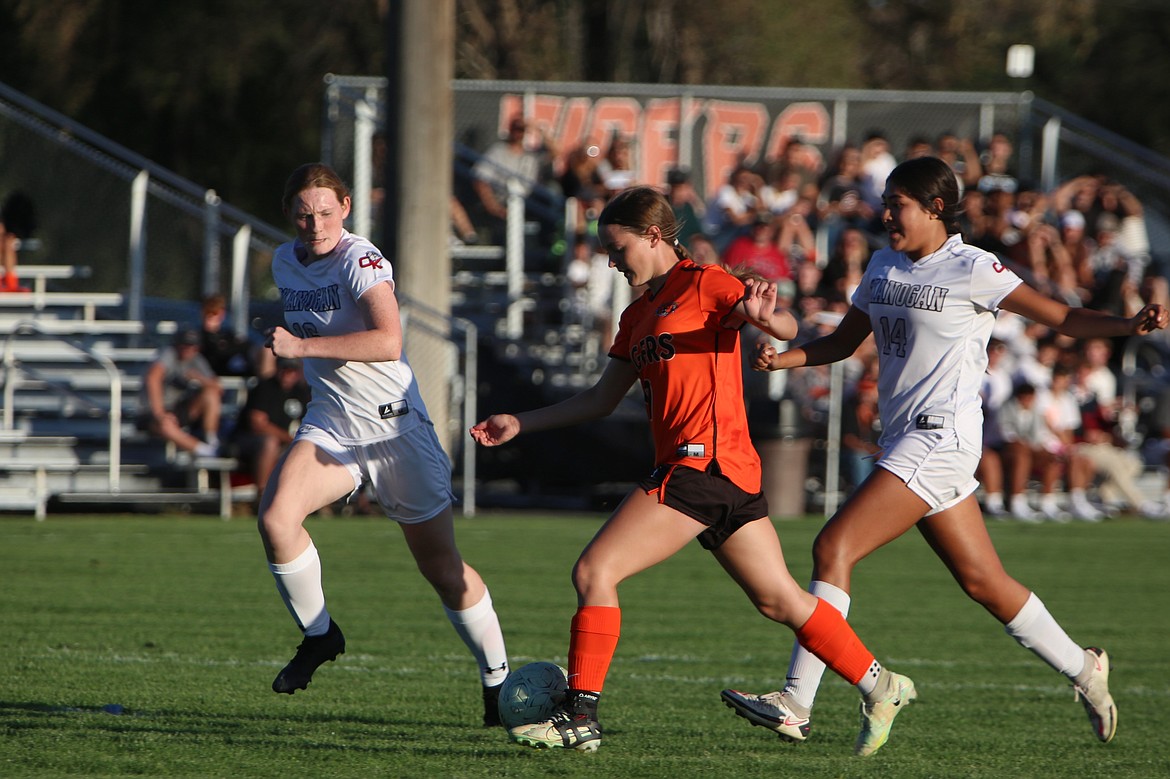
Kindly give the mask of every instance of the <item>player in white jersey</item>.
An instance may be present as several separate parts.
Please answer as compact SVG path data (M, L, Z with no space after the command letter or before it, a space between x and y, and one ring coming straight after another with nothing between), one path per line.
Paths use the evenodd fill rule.
M454 541L450 465L428 417L403 348L403 336L391 264L372 243L343 229L352 204L348 191L334 170L316 162L294 170L284 190L283 207L295 228L297 239L278 248L273 257L273 275L282 297L286 326L273 328L266 341L277 357L302 359L312 395L302 425L268 482L260 503L258 525L278 591L305 637L295 656L273 681L274 692L291 694L306 687L318 666L344 652L345 640L326 607L318 551L303 525L308 515L354 493L368 481L386 515L399 524L420 571L436 591L452 624L477 661L484 690L484 725L498 724L496 700L508 668L503 636L490 596L479 574L462 559Z
M1109 661L1106 652L1094 647L1082 649L1061 628L1037 596L1006 573L991 542L974 494L981 444L980 382L987 365L986 349L997 310L1005 309L1074 337L1141 335L1167 326L1169 313L1159 305L1148 305L1131 319L1069 306L1038 293L988 253L963 243L958 231L959 186L951 169L938 158L924 157L903 162L889 175L884 192L882 219L889 236L889 248L874 253L848 312L834 332L783 353L768 345L759 346L755 367L766 371L845 360L872 332L879 355L879 406L883 427L879 465L822 529L815 542L812 591L848 615L851 570L856 563L916 525L966 593L1005 625L1006 632L1071 680L1099 740L1109 742L1116 729L1116 707L1108 690ZM800 741L808 735L810 713L824 666L799 645L793 648L785 690L761 695L742 694L733 704L740 712L768 720L783 738Z

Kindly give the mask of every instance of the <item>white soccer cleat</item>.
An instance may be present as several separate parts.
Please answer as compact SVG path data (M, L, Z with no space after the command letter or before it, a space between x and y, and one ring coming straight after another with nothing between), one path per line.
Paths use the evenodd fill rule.
M917 698L917 692L913 682L908 677L890 672L890 676L886 692L882 698L872 702L862 701L860 709L861 729L855 745L855 754L859 756L869 756L878 750L887 742L894 719L909 703Z
M736 714L746 719L753 725L764 727L776 732L781 739L793 742L802 742L808 737L811 727L810 719L807 712L803 716L794 712L792 703L786 700L782 692L772 692L758 695L725 688L721 693L721 698L728 707L734 710Z
M1117 725L1117 708L1109 692L1108 679L1111 667L1108 655L1104 650L1094 647L1086 647L1086 669L1082 674L1084 681L1074 683L1075 698L1081 700L1096 735L1100 741L1107 743L1113 738Z
M548 720L533 724L514 727L509 730L511 741L537 749L552 748L572 749L587 752L595 752L601 744L602 734L601 727L597 721L584 714L576 713L568 708L559 710Z

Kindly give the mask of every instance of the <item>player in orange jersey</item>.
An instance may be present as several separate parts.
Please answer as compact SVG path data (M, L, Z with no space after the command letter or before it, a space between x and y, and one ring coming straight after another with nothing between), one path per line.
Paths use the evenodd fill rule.
M595 385L560 403L523 413L493 415L471 428L471 436L485 447L502 444L519 434L576 424L609 415L636 381L641 385L655 442L655 469L623 501L582 553L572 572L579 607L572 621L568 663L570 696L565 706L548 721L512 728L511 739L528 746L596 750L603 736L596 709L620 632L619 583L666 559L697 537L766 617L791 627L801 642L862 692L862 730L854 751L867 756L885 743L895 714L916 695L912 680L882 668L836 609L801 588L789 574L761 487L760 461L749 439L743 395L739 329L747 322L783 341L795 336L798 324L788 312L777 310L775 284L758 279L740 280L719 266L696 266L677 239L678 226L667 199L649 187L634 187L616 195L599 216L599 236L610 263L633 286L647 285L646 291L623 312L607 367ZM759 722L775 730L780 723Z

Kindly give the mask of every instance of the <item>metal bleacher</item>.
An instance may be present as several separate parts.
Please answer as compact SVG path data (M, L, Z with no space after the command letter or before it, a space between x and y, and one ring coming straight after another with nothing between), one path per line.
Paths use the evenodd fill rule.
M231 475L239 464L232 458L192 458L136 429L135 416L142 379L159 346L168 343L177 326L174 321L143 322L119 318L123 304L120 293L59 293L46 290L46 279L85 276L86 269L72 266L22 265L17 268L23 284L33 284L30 292L0 293L0 384L3 392L0 410L0 512L30 512L43 520L51 506L61 505L137 508L159 506L209 508L229 518L233 500L250 497L232 489ZM225 376L225 419L241 407L247 391L244 381Z

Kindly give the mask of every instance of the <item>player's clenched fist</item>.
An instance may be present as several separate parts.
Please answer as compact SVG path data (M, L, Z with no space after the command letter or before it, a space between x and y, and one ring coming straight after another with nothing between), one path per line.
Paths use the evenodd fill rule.
M474 440L482 446L494 446L502 444L516 436L520 430L519 422L515 416L508 414L495 414L482 421L471 428L469 432Z
M766 343L758 343L755 348L756 352L755 359L753 363L753 370L760 371L770 371L780 369L778 350L773 345Z

